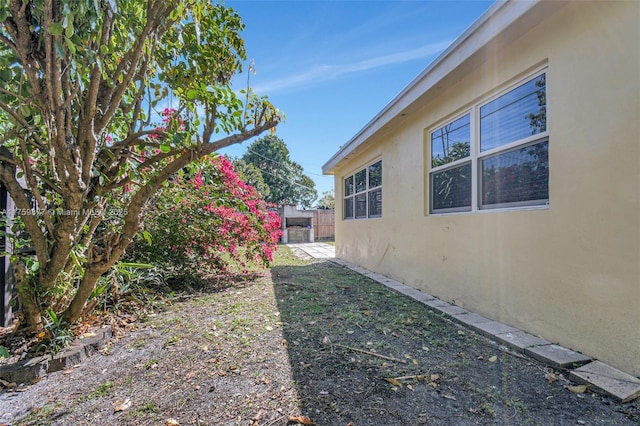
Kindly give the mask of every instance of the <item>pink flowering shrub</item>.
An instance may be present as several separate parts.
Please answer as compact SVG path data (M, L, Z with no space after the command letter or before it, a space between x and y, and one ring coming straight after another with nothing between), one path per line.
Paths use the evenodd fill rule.
M279 215L266 203L255 189L241 181L235 172L232 164L225 156L217 156L206 160L178 176L161 191L145 216L140 239L130 247L129 256L137 261L153 263L179 276L189 276L201 279L226 280L238 275L247 277L253 273L256 265L269 266L281 233Z

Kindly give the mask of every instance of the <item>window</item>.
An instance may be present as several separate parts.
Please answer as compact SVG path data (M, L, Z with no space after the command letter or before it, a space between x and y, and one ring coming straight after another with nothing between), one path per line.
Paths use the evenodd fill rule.
M471 209L471 144L470 113L463 116L431 133L431 150L432 162L431 166L434 171L430 176L431 202L432 210L442 212L466 211Z
M429 204L431 213L446 213L501 208L511 208L547 205L549 200L548 136L546 116L546 73L540 73L527 81L489 101L473 106L461 116L430 131L431 166L429 173Z
M382 211L382 160L378 161L360 170L344 179L344 206L343 213L344 219L359 219L366 218L381 217Z

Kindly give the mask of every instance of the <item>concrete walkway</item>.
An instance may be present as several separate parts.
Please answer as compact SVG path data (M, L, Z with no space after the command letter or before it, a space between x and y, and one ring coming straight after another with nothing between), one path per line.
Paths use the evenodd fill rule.
M331 259L335 258L335 247L332 245L324 243L318 243L317 242L313 243L286 244L291 248L295 255L301 258L308 259Z
M428 306L452 320L493 340L516 352L524 354L539 361L552 368L568 371L570 379L588 385L591 389L608 395L619 401L628 402L640 396L640 380L637 378L590 357L563 347L505 324L484 317L397 281L348 262L335 258L335 246L323 243L305 243L303 244L288 244L296 256L305 259L326 259L370 278L397 292L410 297Z

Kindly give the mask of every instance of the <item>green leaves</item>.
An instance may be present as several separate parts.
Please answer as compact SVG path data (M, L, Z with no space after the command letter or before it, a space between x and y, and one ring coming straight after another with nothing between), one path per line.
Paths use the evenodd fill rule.
M147 243L150 247L152 244L152 238L151 233L147 231L143 231L141 234L143 238Z
M230 87L231 78L240 70L245 57L244 44L240 35L243 25L237 13L209 0L124 1L108 0L0 1L0 80L3 90L0 96L0 133L11 157L7 162L20 164L20 171L10 176L23 179L37 206L47 206L44 212L63 210L86 216L78 221L74 217L45 213L25 220L25 227L40 263L29 263L29 274L55 282L65 271L61 268L81 241L90 246L95 232L113 232L114 241L129 241L138 223L123 225L123 215L107 214L116 210L139 212L157 187L172 175L166 168L172 163L171 172L229 142L212 140L209 129L237 137L238 142L250 137L256 126L260 132L278 121L277 111L264 100L252 100L252 106L246 108ZM83 301L76 300L67 317L74 320ZM7 20L14 21L21 31L6 31ZM82 278L71 278L69 289L77 289ZM59 300L72 300L74 291L70 291ZM65 150L73 150L73 159L59 153ZM150 233L139 236L150 245ZM65 252L49 253L50 246ZM58 260L49 262L47 255ZM34 325L40 321L29 319Z
M28 104L22 104L19 109L21 115L26 118L30 116L31 114L31 110Z
M47 29L48 33L54 36L60 36L64 33L64 28L62 24L60 23L52 23Z
M190 100L194 100L198 95L199 91L195 89L189 89L187 93L187 99Z
M4 7L0 8L0 23L4 22L7 19L8 15L8 8Z
M71 41L71 37L73 37L75 32L74 23L74 15L70 13L64 16L63 22L55 22L50 24L47 28L47 33L56 37L64 36L65 41L71 53L75 55L76 51L75 44ZM62 59L64 57L64 53L61 48L57 42L56 47L57 52Z
M304 170L301 165L291 159L288 148L283 140L274 135L269 135L259 139L249 146L247 153L241 158L247 163L253 164L261 173L264 182L269 188L269 193L266 200L278 204L298 204L306 207L310 206L317 197L317 193L313 180L304 174Z
M69 50L72 55L75 55L77 51L75 45L69 38L65 37L65 42Z
M160 191L144 222L145 228L129 252L133 259L144 259L169 269L200 276L224 276L230 266L238 267L241 274L248 273L247 267L251 264L268 264L280 234L280 220L278 215L270 211L258 192L241 181L226 157L213 157L186 168L168 185Z

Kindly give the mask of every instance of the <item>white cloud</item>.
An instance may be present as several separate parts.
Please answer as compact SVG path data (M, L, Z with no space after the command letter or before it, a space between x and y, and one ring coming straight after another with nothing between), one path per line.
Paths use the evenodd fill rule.
M280 79L255 85L253 88L256 93L267 93L271 94L279 91L310 87L318 83L336 79L343 75L351 73L366 71L388 65L398 64L418 59L423 59L438 53L447 48L451 42L450 40L426 45L418 48L394 53L350 63L334 65L319 65L300 73L287 76Z

